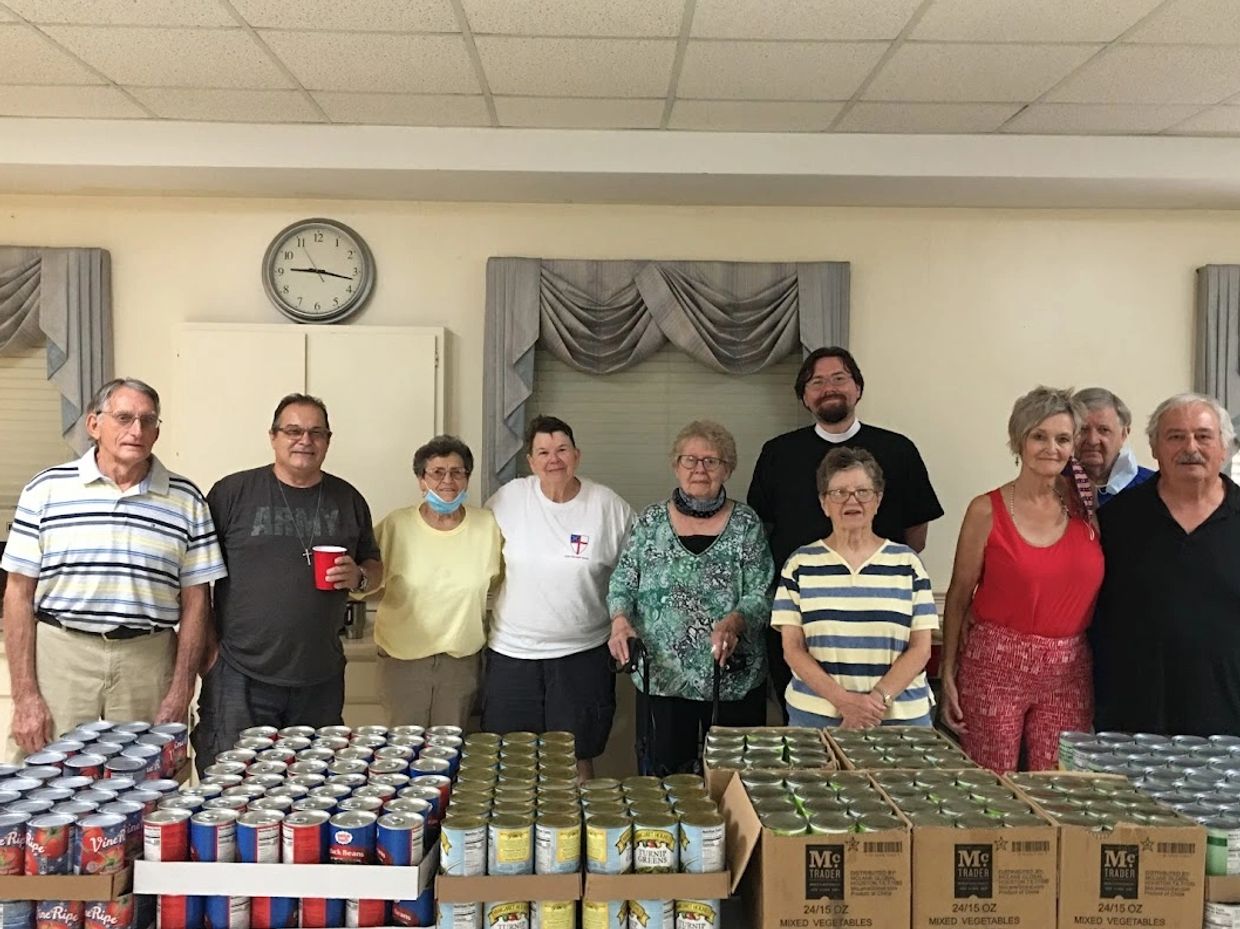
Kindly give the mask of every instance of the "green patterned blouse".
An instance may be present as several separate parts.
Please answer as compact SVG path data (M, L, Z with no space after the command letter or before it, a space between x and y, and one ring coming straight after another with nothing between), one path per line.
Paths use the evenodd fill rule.
M608 606L610 615L625 614L650 653L650 694L704 701L712 700L713 674L710 636L715 625L733 611L742 615L746 626L733 659L733 668L722 677L720 699L736 701L764 682L767 670L765 632L769 624L773 563L760 518L751 507L737 501L723 531L700 556L692 553L679 540L669 520L667 501L648 506L638 518L609 583ZM634 685L641 687L640 674L633 675Z

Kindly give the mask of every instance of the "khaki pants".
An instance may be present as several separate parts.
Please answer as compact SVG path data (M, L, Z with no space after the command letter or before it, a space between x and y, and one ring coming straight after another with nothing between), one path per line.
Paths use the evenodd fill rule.
M52 716L54 734L58 736L80 723L105 718L118 722L140 720L152 722L171 682L177 647L176 633L170 631L124 640L106 640L99 636L68 631L45 623L36 625L36 674L40 690ZM15 745L10 734L7 748L10 758L18 758L25 754Z
M481 654L459 658L441 654L420 659L408 660L393 658L380 648L378 652L376 688L379 700L385 710L389 726L417 724L422 726L453 725L464 728L471 714L479 686Z

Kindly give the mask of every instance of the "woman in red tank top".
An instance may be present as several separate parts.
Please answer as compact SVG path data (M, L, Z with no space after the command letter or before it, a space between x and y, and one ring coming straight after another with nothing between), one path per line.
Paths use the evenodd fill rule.
M1103 557L1090 501L1078 494L1076 485L1062 477L1085 413L1069 391L1040 387L1017 400L1008 422L1009 444L1021 468L1013 481L972 500L962 524L946 605L942 671L945 722L959 733L965 750L979 764L997 771L1015 771L1023 754L1029 770L1053 769L1057 764L1059 734L1066 730L1087 730L1092 726L1093 704L1091 659L1085 636L1103 575Z

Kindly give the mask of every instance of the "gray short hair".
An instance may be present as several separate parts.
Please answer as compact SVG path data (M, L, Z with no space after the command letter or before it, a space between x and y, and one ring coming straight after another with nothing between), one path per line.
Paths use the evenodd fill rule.
M474 457L469 447L456 436L442 434L435 437L415 451L412 464L414 473L420 478L424 476L427 465L431 459L456 454L462 459L463 465L467 474L472 474L474 467Z
M1076 391L1073 398L1080 402L1088 412L1106 408L1114 409L1123 427L1128 430L1132 424L1132 415L1130 410L1121 398L1108 389L1099 387L1091 387Z
M1018 399L1014 405L1008 421L1008 446L1014 455L1019 456L1027 438L1038 425L1051 416L1065 414L1072 418L1074 436L1079 432L1085 417L1084 407L1074 395L1071 388L1060 389L1040 385Z
M706 420L694 420L681 429L674 442L671 455L674 464L685 443L691 439L696 438L703 440L715 449L719 457L730 470L736 467L738 456L734 437L727 428L714 421Z
M141 393L150 399L153 403L156 416L161 414L161 404L158 392L144 381L134 378L116 378L102 385L92 396L89 407L89 412L100 413L105 412L105 408L113 394L120 389L127 388Z
M1158 405L1149 418L1146 433L1152 448L1157 438L1160 420L1169 411L1191 405L1203 405L1209 407L1215 414L1219 424L1220 437L1227 449L1234 450L1236 446L1236 434L1232 420L1228 412L1219 401L1206 395L1193 392L1182 392L1165 400Z
M832 449L825 455L816 472L817 491L820 497L827 492L831 480L836 474L856 468L862 468L873 483L875 491L881 493L885 487L885 479L881 468L873 454L864 448L841 446Z

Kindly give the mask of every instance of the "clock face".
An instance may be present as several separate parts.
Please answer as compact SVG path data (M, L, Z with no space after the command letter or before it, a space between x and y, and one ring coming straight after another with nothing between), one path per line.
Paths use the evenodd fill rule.
M370 296L374 280L374 263L370 252L363 239L349 227L329 219L310 219L295 223L280 232L268 248L263 265L264 286L270 299L283 314L298 322L337 322L359 310Z

